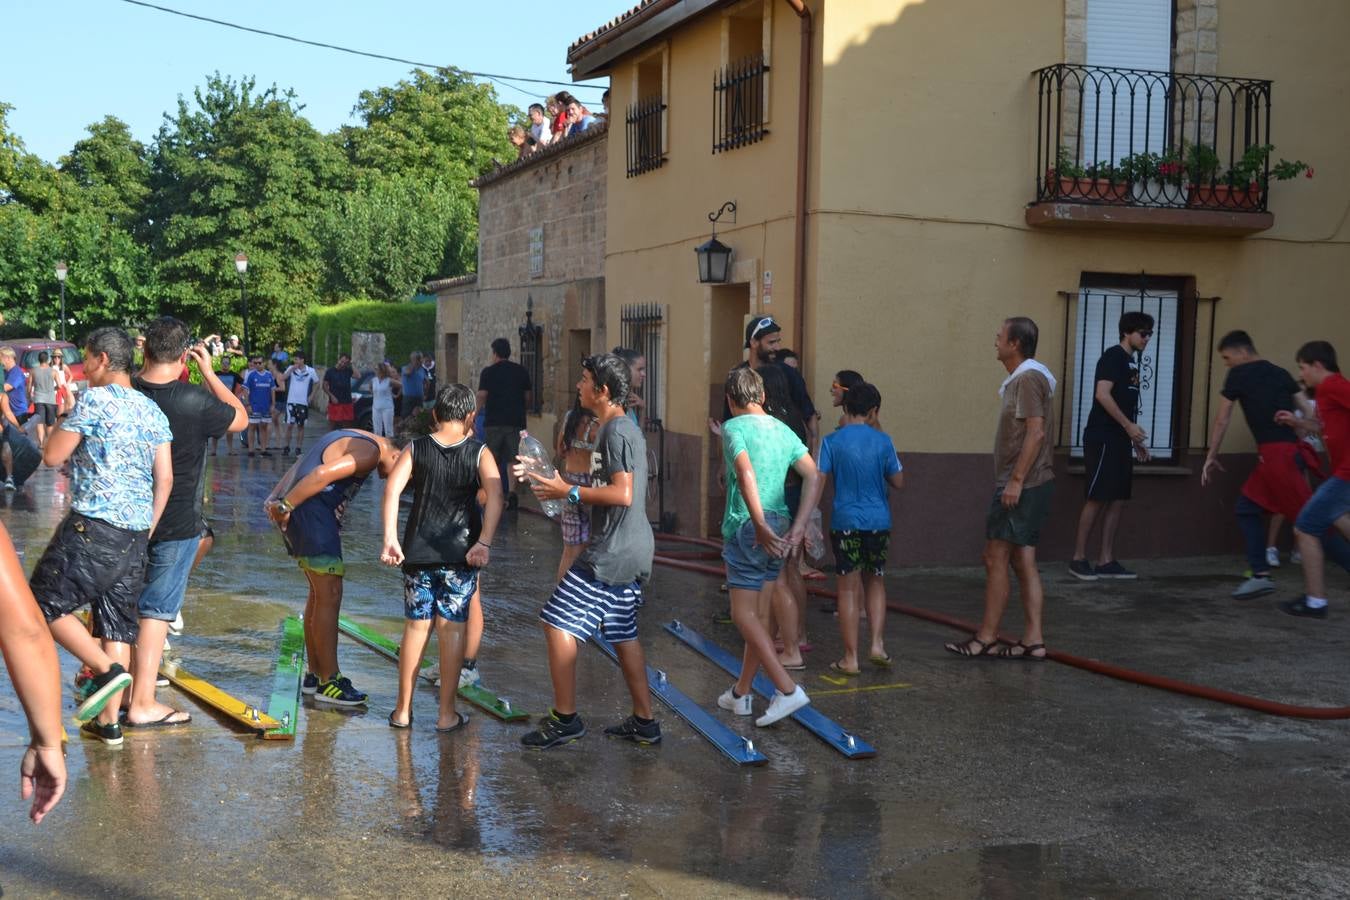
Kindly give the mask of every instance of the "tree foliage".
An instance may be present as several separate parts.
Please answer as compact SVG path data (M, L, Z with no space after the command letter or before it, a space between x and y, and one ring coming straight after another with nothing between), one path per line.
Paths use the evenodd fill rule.
M59 330L59 287L53 270L57 259L69 263L66 298L76 335L103 323L135 324L157 313L174 313L200 329L242 333L243 309L234 255L246 252L249 326L254 345L301 339L309 306L360 297L383 301L406 301L423 280L471 272L477 256L476 195L468 182L514 154L505 133L512 108L497 103L494 91L453 69L412 73L407 80L361 93L354 110L361 123L325 135L311 126L295 93L216 73L178 102L148 147L135 139L126 124L111 116L94 123L55 167L30 153L6 121L10 107L0 102L0 303L13 331Z

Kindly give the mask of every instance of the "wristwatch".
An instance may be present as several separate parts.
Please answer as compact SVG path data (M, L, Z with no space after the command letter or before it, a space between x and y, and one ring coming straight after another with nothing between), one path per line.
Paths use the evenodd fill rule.
M581 501L579 486L573 485L568 492L566 496L569 503L573 505L579 505Z
M277 505L280 510L284 513L289 513L293 511L294 507L284 498L279 499Z

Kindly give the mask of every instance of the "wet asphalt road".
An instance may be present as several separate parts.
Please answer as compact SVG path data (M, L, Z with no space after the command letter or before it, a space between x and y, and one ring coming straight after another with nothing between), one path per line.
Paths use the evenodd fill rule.
M160 696L194 714L188 728L128 735L119 749L72 736L67 798L40 828L29 825L16 795L0 803L0 889L5 896L470 895L701 897L765 894L828 897L1333 897L1350 895L1350 722L1276 718L1115 681L1060 665L958 660L940 649L959 632L898 615L887 624L896 670L865 672L859 686L881 689L840 694L820 676L840 648L833 618L813 608L806 684L818 708L878 746L877 759L848 762L790 721L763 731L718 711L771 759L764 769L738 769L677 718L661 709L666 741L654 749L606 741L600 729L625 714L627 695L616 667L595 651L583 649L579 674L580 709L592 733L575 745L543 753L524 753L516 743L524 728L476 713L464 733L435 735L435 693L422 687L413 732L394 732L384 722L396 694L394 666L346 639L340 648L343 669L372 699L365 713L305 707L294 744L242 735L169 687ZM1047 565L1047 638L1056 649L1290 703L1332 707L1350 703L1350 611L1344 579L1333 579L1333 616L1327 623L1288 619L1263 600L1242 605L1226 598L1241 564L1236 559L1137 564L1145 577L1130 585L1082 585ZM218 542L189 587L185 634L173 642L186 667L246 701L267 701L279 621L303 605L304 584L260 507L289 460L212 459L209 512ZM536 612L549 591L560 545L553 525L523 514L508 521L485 579L484 682L522 708L543 712L551 694ZM658 568L639 622L650 662L710 709L729 679L660 630L677 617L733 650L734 631L711 620L726 603L715 578ZM346 615L394 636L402 626L399 578L376 563L379 481L371 481L348 513ZM44 470L0 511L31 569L66 506L64 478ZM890 578L892 599L971 618L979 609L981 574L973 569L900 570ZM12 785L26 727L6 678L0 675L0 785ZM66 685L76 665L62 654Z

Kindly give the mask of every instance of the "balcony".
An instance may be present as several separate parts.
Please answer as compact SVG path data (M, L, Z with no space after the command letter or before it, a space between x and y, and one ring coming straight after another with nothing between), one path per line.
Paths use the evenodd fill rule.
M725 152L758 142L768 134L765 101L765 77L770 68L761 56L752 56L718 70L714 75L713 98L713 153Z
M1246 235L1271 228L1274 217L1266 210L1269 183L1302 172L1302 163L1271 163L1270 107L1272 82L1266 80L1060 64L1033 72L1037 86L1035 198L1027 207L1026 222L1036 227L1125 229L1210 234Z

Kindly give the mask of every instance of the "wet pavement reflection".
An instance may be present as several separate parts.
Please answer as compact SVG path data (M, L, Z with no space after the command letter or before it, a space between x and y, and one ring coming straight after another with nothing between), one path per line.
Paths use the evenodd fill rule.
M872 692L819 694L817 707L878 746L877 759L849 762L789 721L764 731L720 711L717 716L770 757L764 769L738 769L664 708L665 742L654 749L607 741L600 729L628 712L618 668L593 650L580 655L578 694L590 734L576 745L530 754L516 744L525 725L502 723L474 709L467 729L449 736L434 734L435 692L419 687L412 731L392 731L384 722L396 697L395 666L351 641L339 645L342 670L372 698L367 711L319 709L306 699L293 745L244 735L170 687L160 697L194 715L186 729L129 733L120 749L81 740L70 725L70 789L60 808L38 829L28 825L16 800L0 799L0 889L8 896L59 893L137 897L255 894L286 896L515 891L531 895L1065 897L1324 895L1350 890L1346 845L1350 771L1344 759L1346 725L1270 719L1113 682L1062 667L957 662L939 649L953 632L897 616L890 622L898 667L863 673L860 686L906 685ZM184 635L170 639L185 667L247 702L267 705L280 620L303 607L305 584L262 511L262 501L291 460L220 456L208 460L208 513L218 541L189 586ZM484 579L487 628L480 662L484 683L522 709L544 712L551 694L536 613L551 588L560 545L553 525L530 515L511 516ZM731 627L712 622L726 602L715 579L658 568L640 619L649 662L710 710L729 679L660 630L678 617L729 649L738 648ZM1099 623L1148 606L1147 593L1091 597L1055 583L1050 594L1060 634L1100 657L1196 678L1207 670L1166 634L1136 657ZM373 478L347 512L345 615L396 638L402 627L398 573L377 564L380 482ZM1298 670L1290 633L1288 655L1256 659L1201 643L1226 686L1306 702L1332 702L1336 678L1308 682ZM43 469L20 494L0 492L3 518L31 569L67 506L65 479ZM892 597L968 616L978 607L978 571L916 570L892 578ZM0 786L12 783L26 725L6 679L0 682ZM840 690L820 677L839 650L835 620L813 607L807 690ZM1265 622L1192 606L1177 627L1256 634ZM1191 572L1177 570L1174 592L1203 591ZM68 706L74 661L62 654Z

